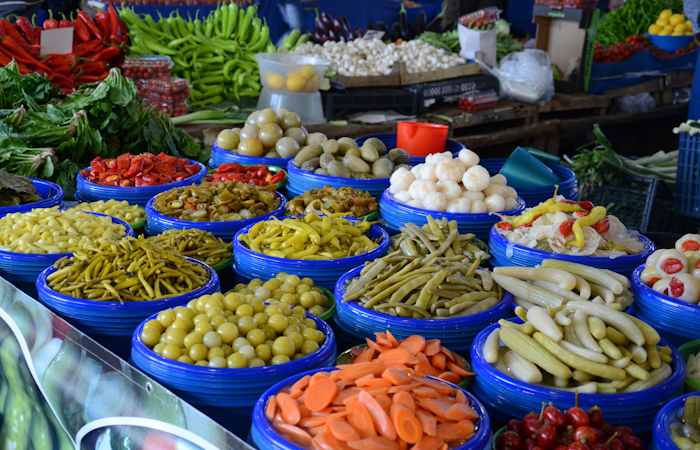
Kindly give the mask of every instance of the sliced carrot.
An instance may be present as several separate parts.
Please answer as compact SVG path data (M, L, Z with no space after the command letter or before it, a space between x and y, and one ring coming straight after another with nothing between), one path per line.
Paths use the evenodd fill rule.
M400 345L399 344L396 338L387 330L386 333L387 340L390 342L393 348L396 348Z
M333 405L343 405L345 400L346 399L352 396L357 394L359 392L354 389L346 389L344 390L339 392L337 396L333 399L332 404Z
M329 421L326 425L329 429L332 435L337 439L343 441L352 441L359 440L360 437L356 430L343 419L336 419Z
M346 407L352 402L359 402L359 391L356 391L356 393L349 397L344 400L343 403Z
M312 443L315 449L320 450L350 450L350 448L345 442L339 441L333 437L332 433L328 432L323 432L314 437Z
M386 332L375 332L375 339L377 340L382 339L386 339Z
M376 401L380 404L385 411L389 411L390 408L392 404L392 399L387 396L389 395L384 394L380 394L376 396L375 397Z
M440 347L440 352L446 356L448 360L454 362L456 358L454 354L449 350L443 346Z
M401 405L405 407L413 413L415 413L416 406L414 401L413 396L406 392L397 392L392 399L393 403Z
M281 415L285 422L289 424L295 425L300 422L301 416L299 407L296 401L291 398L289 394L281 393L277 395L277 403L281 411Z
M438 393L448 395L451 393L452 389L449 385L440 382L426 377L417 379L417 381L424 385L435 389Z
M343 390L348 386L354 386L355 383L349 380L331 380L334 381L337 387L339 392Z
M299 426L310 428L316 427L324 425L328 421L337 418L342 418L347 416L350 413L346 411L344 412L339 412L324 416L315 416L303 418L299 421Z
M447 368L458 375L463 377L474 376L475 374L464 369L456 364L449 362L447 364Z
M397 442L399 447L399 450L408 450L408 443L399 438L397 438Z
M390 416L394 424L398 436L404 441L410 444L416 444L423 438L423 432L421 424L414 414L404 406L397 404L392 404L390 412Z
M320 425L322 426L312 427L314 428L309 428L308 432L312 437L315 436L324 431L325 425Z
M457 441L465 438L473 432L475 427L471 421L464 421L457 423L438 425L438 436L442 438L444 441L449 442Z
M389 350L382 353L377 357L381 361L392 364L418 364L419 360L412 354L401 348L397 348L395 349Z
M302 392L301 396L300 396L296 398L295 399L299 405L304 405L305 397L305 392L303 391L297 391L297 393L300 392Z
M359 391L363 391L369 394L373 397L375 397L381 394L388 395L389 387L357 387L356 389Z
M437 436L437 420L434 416L429 413L418 410L415 411L416 416L421 424L424 434L431 436Z
M366 363L336 366L342 370L340 375L340 379L347 380L355 380L368 374L379 375L388 367L381 362L368 362Z
M329 376L329 378L330 380L335 382L339 381L340 373L339 371L332 371Z
M272 422L277 412L277 404L275 396L271 396L268 401L265 411L265 415L268 420L268 421Z
M478 419L478 416L474 410L469 406L464 404L456 403L449 408L445 413L445 418L456 421L469 420L474 420Z
M353 381L357 386L361 385L357 383L361 383L365 380L374 379L374 374L370 373L368 374L363 376Z
M438 450L448 450L449 447L447 443L443 443Z
M374 378L371 374L369 379L363 378L356 380L356 385L359 387L389 387L393 386L392 382L383 378Z
M312 411L319 411L329 406L337 394L337 387L333 381L326 377L323 377L312 383L310 385L306 390L305 399L305 405Z
M280 412L278 412L275 416L272 421L272 424L273 426L280 423L285 423L284 419L282 417Z
M356 358L358 357L368 349L368 347L354 347L350 349L351 355Z
M402 349L415 356L424 350L426 344L426 340L422 336L416 335L412 335L402 341L398 348Z
M379 436L354 441L347 442L352 449L357 450L399 450L398 444L393 440Z
M388 338L384 337L377 337L376 339L376 343L381 346L390 347L388 348L393 348L393 344L392 343Z
M291 438L291 440L302 446L307 447L311 446L312 442L312 438L310 434L306 431L299 427L285 423L281 423L283 424L278 424L275 428L284 433Z
M381 345L367 338L366 340L368 347L369 347L375 350L380 353L391 349L391 347L387 346Z
M426 435L422 438L420 442L414 446L413 446L411 450L439 450L444 443L443 439L435 436Z
M298 390L304 390L309 384L311 377L308 375L306 375L293 384L290 389L290 393Z
M441 344L441 343L439 339L428 339L430 340L426 340L425 348L423 349L423 353L427 356L432 356L440 352Z
M330 375L328 372L318 372L311 376L309 381L309 385L311 385L320 380L324 379L328 379Z
M459 355L455 355L454 361L453 362L458 366L464 369L466 369L466 367L465 360L461 357Z
M302 390L295 390L297 391L292 391L288 394L292 399L296 400L301 397L304 393L304 391Z
M412 390L421 386L421 384L416 382L417 383L412 383L403 385L395 386L389 388L388 394L394 394L394 393L403 391L408 392L412 391Z
M396 439L396 431L393 424L388 415L377 401L376 399L366 392L361 391L359 395L359 401L364 404L372 417L374 423L380 435L392 441Z
M334 406L330 408L335 412L347 411L346 410L346 406L342 405L344 406Z
M449 408L443 408L437 403L436 399L426 398L418 398L417 400L419 405L424 406L428 410L437 416L444 418L446 409Z
M437 353L431 357L431 364L441 370L444 370L447 363L447 359L445 355L442 353Z
M367 347L353 362L354 364L359 363L368 362L372 361L376 352L374 348Z
M377 436L377 434L372 417L365 405L361 401L352 402L347 405L348 414L347 419L348 423L357 431L361 438L365 439L366 438Z
M440 379L454 384L458 384L462 381L462 377L461 377L455 373L450 371L446 371L437 376Z
M467 398L463 391L461 389L457 389L456 392L456 402L462 404L466 404L468 403Z
M436 399L440 397L440 396L436 390L429 387L422 386L422 387L414 389L413 390L412 392L414 396L419 397L424 397Z
M420 362L413 367L418 372L428 375L434 375L433 373L432 366L427 356L423 353L418 353L416 356L419 361Z
M389 367L383 372L381 376L385 379L389 381L394 385L403 385L411 383L412 379L409 375L402 371L393 367Z
M333 413L332 408L328 407L322 410L318 411L311 411L311 415L314 416L324 416Z

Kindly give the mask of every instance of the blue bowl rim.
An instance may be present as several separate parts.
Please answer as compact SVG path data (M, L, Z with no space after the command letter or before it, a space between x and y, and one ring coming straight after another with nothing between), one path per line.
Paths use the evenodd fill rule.
M386 185L388 186L390 178L361 179L337 177L333 177L325 175L321 175L311 172L304 171L294 165L293 160L292 160L287 163L288 182L293 183L297 183L297 180L293 180L294 176L304 180L309 180L319 184L328 185L352 185L353 187L362 188L380 187Z
M681 312L691 314L700 314L700 305L684 302L658 292L649 287L641 281L640 275L645 268L645 264L640 264L633 272L631 277L632 287L640 297L650 301L657 302L664 306L669 306L674 308L678 308Z
M667 425L668 422L675 417L679 409L683 408L687 399L692 396L696 395L700 395L700 392L691 392L672 400L662 407L656 416L653 423L652 432L654 440L657 445L657 449L659 443L664 444L670 448L677 448L668 432Z
M27 179L31 181L33 185L36 185L49 188L50 193L55 190L55 193L51 194L47 197L37 202L27 204L14 206L0 207L0 218L7 214L18 212L27 212L32 209L41 208L49 208L55 206L60 205L65 197L65 193L61 186L50 181L28 177Z
M390 327L405 327L414 329L433 330L444 330L451 325L455 327L465 326L469 324L477 324L488 320L495 315L500 316L504 310L510 310L512 304L514 299L513 295L504 289L501 301L495 306L485 311L469 316L456 318L434 319L424 319L400 318L381 313L359 306L356 301L344 302L345 282L357 276L364 266L359 266L350 270L341 276L336 285L334 292L336 300L336 307L337 311L336 315L340 315L340 310L345 310L353 316L360 316L371 317L376 322L384 324Z
M281 167L285 167L287 162L294 159L294 157L290 158L281 158L259 157L254 157L231 152L223 149L219 147L217 143L215 142L212 147L211 158L213 160L215 152L221 156L230 155L236 155L233 157L243 161L249 161L254 164L268 164L277 166ZM210 164L210 167L215 168L212 164ZM239 162L237 161L226 161L229 162ZM267 161L269 162L262 162Z
M298 380L307 375L312 375L318 372L340 370L336 367L330 367L310 370L297 374L277 383L268 389L263 393L255 404L253 411L253 427L259 427L262 434L271 439L279 446L275 448L287 450L305 450L280 436L269 423L264 414L264 410L269 397L278 393L281 389L291 385ZM477 426L477 433L472 439L461 446L454 449L455 450L470 448L477 450L484 449L492 437L491 423L490 418L483 404L472 394L465 389L459 386L431 376L426 375L426 377L447 384L453 388L461 390L465 395L474 409L480 416Z
M386 141L393 142L395 147L397 140L397 133L380 133L376 134L362 136L355 139L356 144L360 146L367 140L371 138L376 138L380 140L386 144ZM450 146L455 147L455 151L450 151L450 153L455 153L467 148L465 145L455 140L447 139L445 149L447 152L447 147ZM417 156L411 155L412 158L425 158L425 156Z

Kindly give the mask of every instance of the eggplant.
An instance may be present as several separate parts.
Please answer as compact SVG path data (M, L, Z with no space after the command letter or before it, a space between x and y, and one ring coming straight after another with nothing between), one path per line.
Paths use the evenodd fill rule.
M328 40L328 39L325 35L321 34L318 30L311 35L314 41L318 44L322 44Z
M439 14L426 26L425 31L435 32L439 32L441 28L442 20L443 17L446 10L446 6L444 6Z
M413 25L413 37L417 37L425 31L426 22L426 16L424 11L421 11L418 16L415 23Z
M358 27L355 27L354 32L357 38L361 38L364 36L364 32Z
M344 14L341 14L340 16L340 20L343 27L348 34L352 34L352 29L349 23L349 22Z
M340 37L338 33L336 33L334 29L330 29L328 33L328 40L334 41L337 42L340 40Z
M396 41L401 38L401 31L399 22L395 22L392 27L391 38L392 41Z
M367 23L366 31L373 30L375 29L371 20Z
M348 40L349 35L348 34L344 28L342 22L339 18L335 18L333 21L333 28L337 35L344 40Z
M405 6L402 2L401 7L399 14L399 29L400 37L404 40L408 40L407 35L408 21L407 19ZM394 35L394 40L398 39L396 35Z
M315 23L316 31L323 34L327 33L332 27L328 27L323 20L319 17L315 18Z
M457 28L458 24L457 21L450 21L442 27L441 32L442 33L448 32L453 30Z
M325 24L326 28L330 30L333 26L333 20L331 16L327 13L323 11L320 16L321 21Z
M390 40L391 38L391 34L386 26L383 22L379 21L376 24L376 30L378 31L382 31L384 32L384 36L385 38Z

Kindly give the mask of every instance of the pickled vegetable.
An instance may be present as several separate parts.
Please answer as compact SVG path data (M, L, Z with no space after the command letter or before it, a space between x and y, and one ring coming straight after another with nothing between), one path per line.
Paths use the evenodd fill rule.
M374 197L368 192L354 189L349 187L335 188L327 186L323 189L314 189L292 199L286 205L286 211L292 215L302 215L310 213L329 215L337 213L341 213L345 216L357 218L369 215L379 210L379 206Z
M221 238L217 238L209 232L196 229L174 230L168 230L156 236L149 237L148 242L152 243L164 249L169 250L179 255L189 257L201 261L210 266L215 266L230 258L233 254L232 243L226 243Z
M300 307L309 313L319 316L328 310L330 301L321 288L316 286L311 278L306 277L301 279L297 276L279 272L275 278L265 281L254 279L248 285L239 284L234 287L233 292L243 295L253 294L255 298L279 308Z
M126 201L119 201L111 199L106 202L102 200L91 202L78 203L77 205L67 210L68 211L76 210L94 212L111 216L124 221L130 224L134 224L145 219L146 215L145 209L137 205L131 205Z

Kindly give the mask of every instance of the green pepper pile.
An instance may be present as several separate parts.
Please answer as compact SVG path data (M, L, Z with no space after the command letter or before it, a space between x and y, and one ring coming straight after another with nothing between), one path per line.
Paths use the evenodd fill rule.
M233 3L222 5L201 21L196 14L195 20L182 18L177 11L156 23L150 15L140 16L128 8L121 8L120 16L127 24L131 41L128 52L134 55L166 55L172 58L174 65L171 71L174 76L187 79L191 83L189 105L193 107L220 103L227 98L258 97L261 89L260 78L255 54L261 52L275 52L275 47L269 36L269 29L257 15L257 6L243 8Z
M624 42L627 37L637 35L644 34L649 26L656 21L661 11L667 9L671 9L675 13L683 12L683 2L680 0L628 0L623 7L607 13L602 17L598 24L595 36L596 40L602 45L606 46Z

